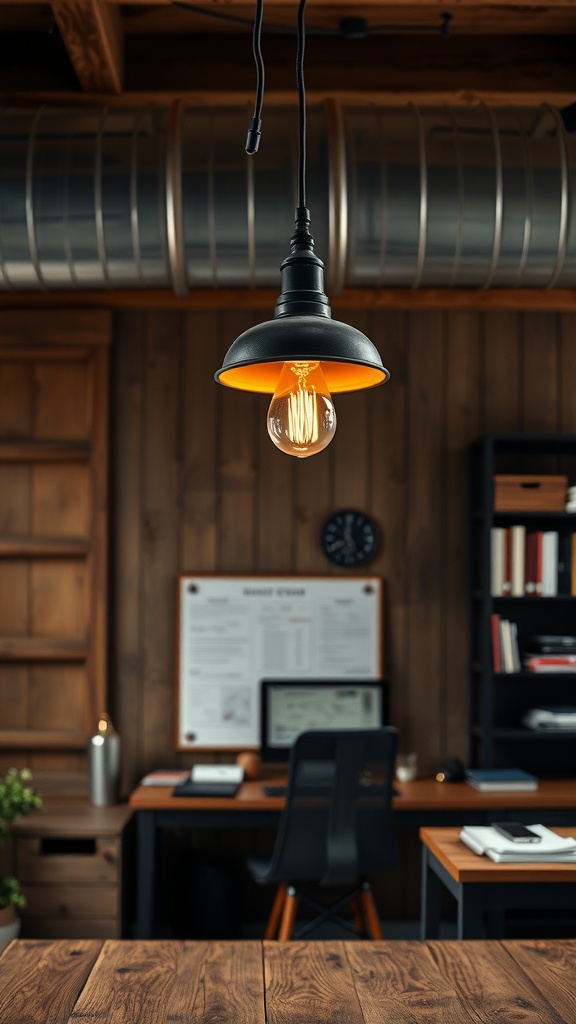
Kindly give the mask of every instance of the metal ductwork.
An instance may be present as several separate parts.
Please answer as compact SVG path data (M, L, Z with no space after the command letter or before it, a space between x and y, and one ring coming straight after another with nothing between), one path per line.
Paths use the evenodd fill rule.
M279 265L287 254L296 204L297 108L266 108L260 152L250 159L243 153L250 108L193 107L176 102L170 106L7 109L0 113L0 290L61 289L172 288L180 296L196 288L279 287ZM530 287L534 288L573 287L576 281L576 220L572 200L576 179L576 135L567 134L559 113L551 108L419 107L346 106L329 103L308 108L308 198L317 253L326 262L330 291L347 287Z

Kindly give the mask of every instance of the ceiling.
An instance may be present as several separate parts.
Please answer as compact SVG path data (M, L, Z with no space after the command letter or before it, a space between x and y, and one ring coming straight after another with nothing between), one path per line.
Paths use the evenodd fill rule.
M478 0L409 0L381 2L331 3L326 0L308 0L306 15L307 33L306 70L308 90L314 93L364 93L394 102L410 100L467 102L507 100L565 102L576 94L576 2L569 0L534 5L512 0L483 3ZM199 10L166 0L134 0L120 4L109 0L56 0L45 5L21 0L17 3L0 2L0 89L3 101L38 96L78 97L197 92L250 92L254 86L254 69L250 36L254 4L232 0L200 0ZM297 0L265 0L263 45L268 89L279 96L294 92L295 29Z

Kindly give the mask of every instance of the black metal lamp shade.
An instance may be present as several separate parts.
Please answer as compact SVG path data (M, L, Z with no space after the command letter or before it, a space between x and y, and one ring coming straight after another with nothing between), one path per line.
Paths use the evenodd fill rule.
M254 326L238 337L227 353L221 369L216 373L216 380L225 385L242 390L273 394L285 362L306 361L319 361L329 391L334 394L373 387L388 381L389 373L383 366L377 349L364 334L349 325L325 316L305 315L294 315L282 317Z
M324 265L313 251L313 240L309 233L309 213L300 207L297 211L296 231L291 241L291 253L281 265L282 291L276 303L275 319L249 328L232 344L215 379L225 385L242 390L274 394L284 363L319 361L329 393L339 393L369 388L386 382L389 376L374 345L362 332L343 322L332 320L328 299L324 292Z

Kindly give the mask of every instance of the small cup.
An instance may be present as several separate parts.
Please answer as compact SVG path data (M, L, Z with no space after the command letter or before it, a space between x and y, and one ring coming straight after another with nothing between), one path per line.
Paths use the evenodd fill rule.
M396 777L401 782L410 782L415 780L417 775L417 753L409 753L404 755L398 755L396 765Z

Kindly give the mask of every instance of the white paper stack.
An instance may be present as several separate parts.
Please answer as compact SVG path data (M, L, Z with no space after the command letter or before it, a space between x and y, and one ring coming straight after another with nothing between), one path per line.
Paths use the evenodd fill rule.
M576 730L576 707L572 706L550 706L530 709L522 716L522 723L529 728L536 729L561 729Z
M196 783L205 783L210 784L214 783L239 784L243 781L244 774L244 770L241 765L203 764L197 764L192 767L191 774L192 781Z
M532 824L528 827L541 837L538 843L516 843L507 839L490 826L464 826L460 833L460 840L477 854L485 855L495 862L503 863L558 862L576 863L576 838L559 836L544 825Z

